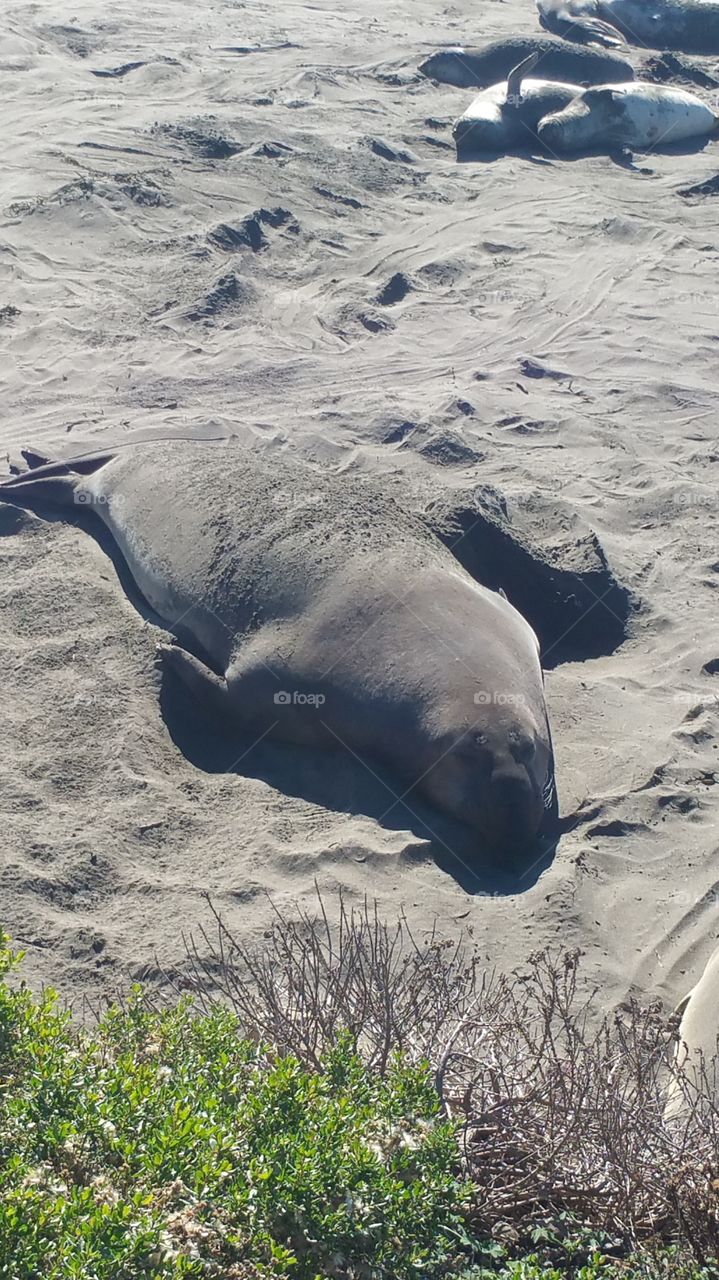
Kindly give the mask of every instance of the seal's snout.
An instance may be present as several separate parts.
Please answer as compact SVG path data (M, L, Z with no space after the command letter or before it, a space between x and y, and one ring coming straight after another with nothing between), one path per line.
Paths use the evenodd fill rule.
M540 142L549 150L558 153L566 149L566 127L561 119L556 116L549 116L539 123L537 132Z
M458 160L475 157L484 152L494 152L501 149L502 143L497 123L488 118L480 117L466 117L456 121L453 131Z
M459 158L471 151L473 143L472 133L474 127L471 122L464 120L459 120L453 130L453 135L458 158Z
M544 814L542 799L526 770L522 769L513 770L501 769L492 774L490 785L493 842L501 849L509 851L520 850L535 840L540 828Z
M493 733L487 719L485 727L464 735L452 748L441 750L438 761L423 775L422 789L433 802L475 830L482 853L504 867L523 870L536 859L537 841L546 828L550 810L549 791L553 798L551 743L533 724L513 724L508 727L505 718Z

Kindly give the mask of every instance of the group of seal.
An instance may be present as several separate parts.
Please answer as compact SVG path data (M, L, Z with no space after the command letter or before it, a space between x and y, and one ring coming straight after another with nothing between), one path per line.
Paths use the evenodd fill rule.
M479 848L517 865L536 860L535 840L558 816L552 749L537 639L531 627L503 596L478 585L426 525L369 482L313 468L305 462L230 441L222 444L178 440L126 446L115 452L57 463L26 450L28 470L0 481L0 498L22 505L47 502L100 515L122 554L137 587L159 620L185 642L164 647L163 658L204 705L258 737L271 734L288 742L347 749L357 757L381 762L404 781L396 795L412 788L477 832Z
M585 87L575 84L526 76L541 59L536 51L511 71L506 81L482 90L452 129L459 160L481 152L499 152L536 140L551 154L559 155L600 148L611 150L624 147L659 149L692 139L707 138L719 132L719 116L696 96L681 88L633 81Z
M597 149L669 147L693 139L707 139L719 133L719 115L700 98L680 87L636 80L633 65L615 51L628 43L647 48L709 54L719 52L719 4L713 0L536 0L541 24L560 38L514 37L478 49L458 47L439 50L419 65L423 75L450 86L481 90L453 128L458 160L538 142L552 156ZM668 1124L680 1122L697 1098L719 1096L719 946L696 983L675 1011L681 1017L672 1073L667 1085L665 1119ZM599 49L569 40L608 47Z
M697 96L677 86L635 80L632 64L608 50L589 49L565 40L534 37L514 37L477 49L450 48L433 54L419 66L425 76L459 87L482 87L482 91L455 124L453 133L460 161L484 153L498 153L515 147L538 144L550 155L567 155L578 151L665 148L691 140L707 140L719 132L719 115ZM567 0L564 9L548 0L537 0L544 23L568 35L571 20L558 18L560 13L593 12L592 0ZM611 38L607 29L604 43L615 43L623 38L616 32ZM590 39L591 23L587 17L581 30ZM699 8L714 7L710 0L700 0ZM618 8L631 0L614 0Z

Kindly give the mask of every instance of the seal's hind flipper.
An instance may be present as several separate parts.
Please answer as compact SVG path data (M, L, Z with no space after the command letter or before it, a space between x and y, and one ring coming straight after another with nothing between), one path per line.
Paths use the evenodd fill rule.
M24 505L26 500L30 502L48 502L63 506L72 505L75 500L75 494L78 477L66 475L36 476L29 473L23 473L0 481L0 499L13 503Z
M21 453L29 469L22 473L16 468L12 469L18 476L27 479L63 475L75 476L92 474L114 459L116 453L91 454L65 460L51 458L31 448L22 448Z
M0 479L0 498L23 505L26 500L44 502L65 506L75 504L77 487L81 476L92 474L115 457L114 453L101 454L64 461L53 461L34 449L24 448L21 453L28 466L28 470L22 471L17 467L12 467L10 476Z
M507 91L505 105L510 106L517 105L521 98L521 81L536 65L540 55L538 51L534 51L526 58L511 70L507 78Z
M20 452L29 469L33 470L43 466L46 466L56 461L48 455L43 454L32 448L28 447L22 447Z

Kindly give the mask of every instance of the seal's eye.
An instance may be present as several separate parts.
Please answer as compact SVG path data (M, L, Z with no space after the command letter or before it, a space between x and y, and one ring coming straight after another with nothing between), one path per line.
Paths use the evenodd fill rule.
M510 747L512 755L518 762L526 763L533 757L535 748L533 740L528 736L516 730L512 730L509 734Z
M491 763L492 755L487 735L480 731L471 731L457 744L457 752L461 758L469 763L474 770L479 766L487 766Z

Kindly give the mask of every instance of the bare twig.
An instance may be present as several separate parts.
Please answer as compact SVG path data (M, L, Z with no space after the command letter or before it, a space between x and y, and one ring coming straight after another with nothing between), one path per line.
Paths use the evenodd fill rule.
M314 1069L341 1032L349 1030L368 1065L384 1075L396 1053L430 1063L445 1113L457 1122L463 1161L475 1189L476 1226L487 1231L510 1219L520 1232L563 1211L624 1241L628 1247L658 1235L687 1242L699 1260L719 1254L719 1113L715 1072L704 1069L690 1077L671 1066L672 1029L655 1005L645 1009L632 1002L600 1021L592 1013L593 992L580 983L580 954L536 953L523 971L504 976L484 970L477 956L461 942L443 942L434 931L425 943L414 938L404 917L390 927L379 918L376 903L350 909L341 894L334 914L318 892L318 913L289 919L278 910L263 949L253 950L232 935L210 902L216 938L203 931L187 945L192 981L203 1009L219 999L233 1007L245 1032L272 1051L291 1052ZM666 1118L667 1085L674 1074L682 1101L671 1121Z

